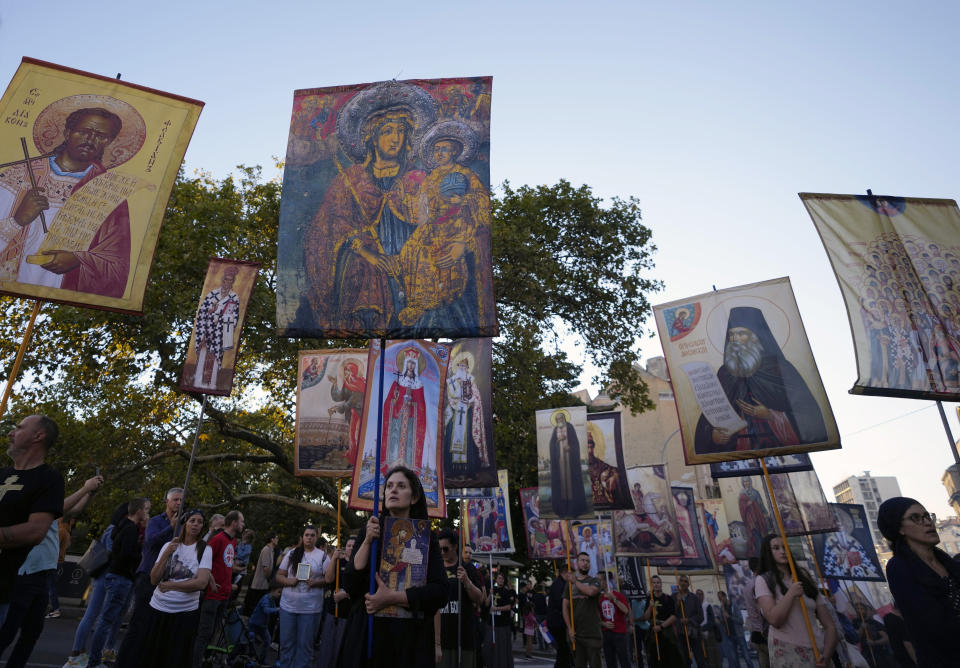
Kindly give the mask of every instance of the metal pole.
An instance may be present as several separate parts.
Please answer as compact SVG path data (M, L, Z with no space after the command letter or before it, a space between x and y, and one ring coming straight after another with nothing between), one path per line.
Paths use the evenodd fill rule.
M208 395L204 394L197 426L194 439L190 458L183 488L181 504L181 513L179 513L174 524L173 537L176 537L179 527L180 518L187 507L186 504L188 488L189 483L193 466L197 453L199 437L201 431L204 418L205 408L207 404Z
M960 453L958 453L956 445L941 401L937 400L936 403L948 439L950 450L954 458L956 464L960 471Z
M384 371L386 348L386 339L381 337L379 356L379 384L378 393L376 449L375 458L373 516L379 517L379 495L382 440L383 406ZM376 594L376 557L379 545L379 540L375 538L371 543L371 547L368 562L370 568L369 583L369 594ZM367 658L372 658L373 646L373 634L374 618L373 614L368 614ZM357 455L362 458L362 449Z

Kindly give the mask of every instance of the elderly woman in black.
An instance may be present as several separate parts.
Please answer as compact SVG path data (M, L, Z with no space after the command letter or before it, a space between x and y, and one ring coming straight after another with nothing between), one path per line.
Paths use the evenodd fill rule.
M436 535L430 534L426 584L399 591L392 590L379 581L376 593L368 594L368 587L371 564L378 571L385 541L378 517L371 517L364 528L360 530L347 572L346 588L353 603L336 664L343 668L368 667L431 667L435 666L434 615L447 601L446 577ZM408 468L397 466L386 473L381 517L390 516L397 518L428 519L423 488L416 474ZM405 618L374 617L373 650L371 659L367 657L367 616L392 605L407 609L412 616ZM377 554L371 556L371 547L373 539L379 539Z
M898 607L901 611L916 651L918 664L921 668L956 665L960 658L960 566L936 546L940 541L933 519L921 504L911 498L895 497L883 502L879 508L877 522L879 530L889 542L894 555L887 564L886 572L889 585Z

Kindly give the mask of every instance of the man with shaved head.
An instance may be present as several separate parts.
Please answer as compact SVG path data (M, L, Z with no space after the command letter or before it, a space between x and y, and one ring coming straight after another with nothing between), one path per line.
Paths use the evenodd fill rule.
M5 618L17 572L32 548L43 540L53 521L62 515L64 498L64 481L62 475L44 462L49 448L56 441L59 431L55 421L44 415L32 415L22 419L10 432L7 453L14 463L0 470L0 623Z

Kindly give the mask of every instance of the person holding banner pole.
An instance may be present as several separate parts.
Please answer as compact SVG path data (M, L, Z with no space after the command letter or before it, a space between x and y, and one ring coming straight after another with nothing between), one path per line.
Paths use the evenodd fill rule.
M755 583L757 603L770 625L768 638L770 665L774 668L821 668L830 664L837 642L837 630L824 601L810 575L804 570L794 568L782 536L771 534L764 538L761 552L759 573ZM824 630L809 625L809 614L814 612ZM795 605L798 599L801 605Z
M346 576L346 589L354 603L351 609L337 661L341 668L392 666L429 667L435 666L434 615L447 602L447 590L437 537L431 534L428 552L426 584L396 591L387 587L377 575L382 555L380 551L374 552L373 546L380 543L380 519L374 514L360 531ZM415 472L398 465L387 472L380 515L413 519L427 519L427 507L423 488ZM375 616L378 611L389 606L396 606L409 613L410 617L393 617ZM375 593L365 593L370 571L374 573L377 588ZM373 621L368 627L368 618Z
M677 621L673 598L663 593L662 586L662 581L659 575L653 575L649 577L650 583L650 603L645 613L644 618L652 621L652 629L655 641L656 653L651 650L649 642L647 646L648 661L651 667L679 668L685 665L678 649L671 637L672 633L660 633L665 629L670 629L674 627Z
M475 607L482 604L484 597L482 583L475 567L460 560L457 536L453 530L444 528L438 534L438 542L443 562L448 602L435 616L435 651L438 666L445 668L473 668L477 665L475 639Z
M506 585L505 575L502 568L496 575L496 586L491 590L490 607L493 620L491 627L491 635L485 645L484 664L490 668L513 668L514 664L513 658L511 629L513 609L517 601L516 593Z
M592 560L587 552L580 552L577 557L577 575L568 580L570 587L567 594L571 605L563 608L564 620L573 643L574 662L577 668L601 668L601 652L602 642L599 600L601 589L599 579L589 575Z
M690 666L692 661L696 660L697 666L706 665L706 661L700 649L699 636L700 617L703 615L699 600L695 594L689 590L689 576L681 575L675 569L675 576L677 581L678 591L675 596L681 615L681 627L683 631L683 637L680 636L680 629L677 630L678 641L682 645L685 638L687 652L685 665Z

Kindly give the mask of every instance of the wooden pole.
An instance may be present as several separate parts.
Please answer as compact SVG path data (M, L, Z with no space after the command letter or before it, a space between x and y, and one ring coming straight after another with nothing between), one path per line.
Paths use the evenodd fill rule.
M683 600L683 594L679 590L679 574L677 569L675 569L675 579L677 580L678 588L678 600L680 604L681 616L688 652L688 656L692 661L693 657L689 634L686 624L685 608Z
M852 597L849 592L849 588L845 583L843 586L848 599L853 607L856 609L861 622L861 626L864 630L865 639L865 643L869 648L874 665L876 665L876 660L873 648L869 641L870 641L870 636L866 626L865 617L864 619L861 607ZM838 628L838 635L840 632ZM838 581L842 582L844 581L840 580Z
M336 542L338 550L342 550L341 537L341 506L342 484L342 478L337 477L337 519ZM333 565L336 569L335 574L335 581L334 596L339 589L340 571L339 564L339 560ZM338 610L339 602L335 600L335 617L338 617Z
M6 410L7 404L12 392L12 388L16 380L26 351L32 339L32 335L36 318L43 302L40 300L35 300L32 312L22 339L1 400L0 401L0 418L4 415Z
M652 585L652 578L649 557L646 561L649 589L651 610L652 612L653 627L657 626L656 613L656 606L653 598ZM657 653L658 664L660 662L661 658L659 639L658 632L654 629L654 634Z
M785 553L787 557L791 575L794 581L798 581L796 566L790 551L782 519L773 488L772 483L765 458L760 457L759 459L771 501ZM799 602L807 631L810 639L815 661L819 662L820 658L820 652L816 642L808 612L801 596Z

